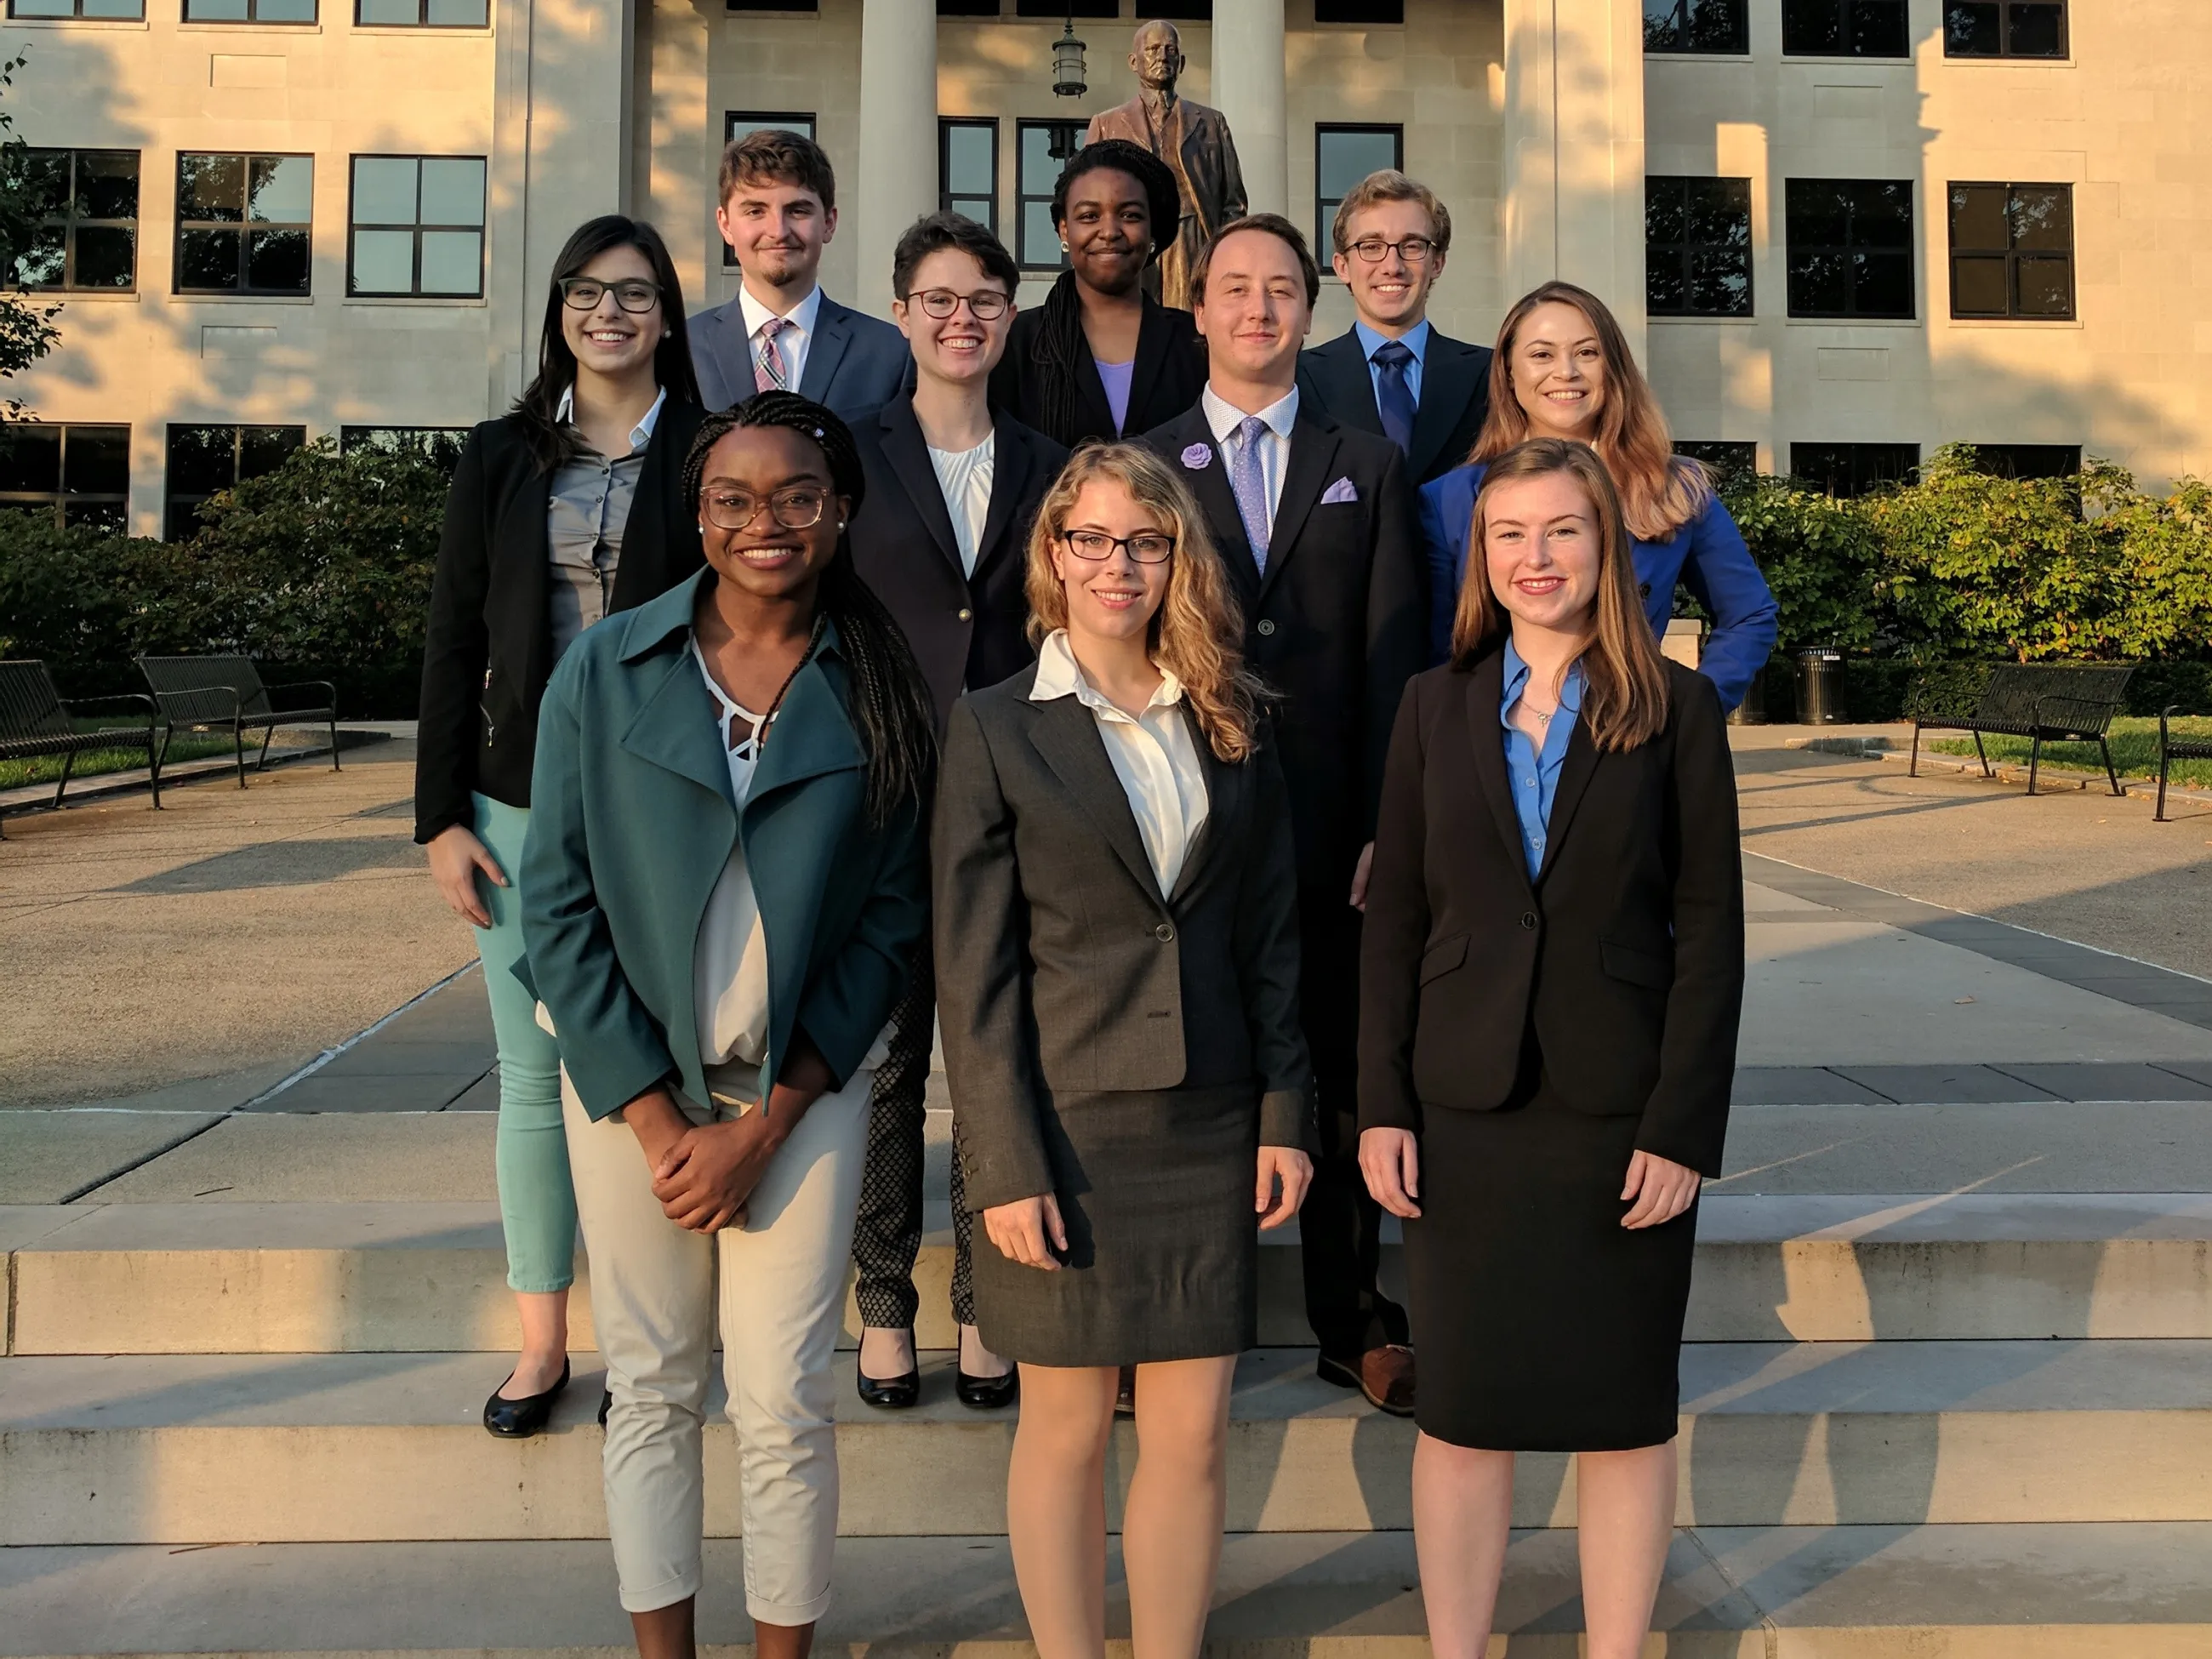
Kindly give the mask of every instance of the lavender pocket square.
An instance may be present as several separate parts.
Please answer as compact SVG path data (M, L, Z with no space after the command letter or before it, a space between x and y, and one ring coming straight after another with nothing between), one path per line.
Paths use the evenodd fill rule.
M1352 482L1348 477L1340 477L1321 495L1319 504L1355 503L1359 498Z

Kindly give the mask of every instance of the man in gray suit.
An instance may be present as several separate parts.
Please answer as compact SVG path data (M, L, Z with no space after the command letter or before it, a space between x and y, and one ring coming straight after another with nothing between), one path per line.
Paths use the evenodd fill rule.
M796 132L767 128L751 132L726 146L720 166L718 228L737 258L743 278L738 295L689 319L691 352L705 406L722 410L768 389L787 389L826 405L847 419L888 402L907 383L910 358L905 340L894 325L840 305L822 292L817 281L820 258L837 225L834 174L826 155L813 141Z

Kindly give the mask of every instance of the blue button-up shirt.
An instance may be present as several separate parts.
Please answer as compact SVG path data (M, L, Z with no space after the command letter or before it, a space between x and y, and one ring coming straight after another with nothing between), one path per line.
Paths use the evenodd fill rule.
M1431 328L1425 319L1399 339L1413 354L1412 361L1405 366L1405 379L1410 396L1418 410L1421 396L1425 352ZM1366 360L1378 409L1381 394L1381 368L1374 362L1374 354L1390 338L1369 327L1364 321L1354 321L1354 330Z
M1583 687L1583 675L1578 661L1569 669L1560 690L1559 710L1546 730L1540 751L1506 718L1528 682L1532 672L1509 640L1504 650L1504 686L1500 708L1508 779L1522 832L1528 870L1532 881L1541 870L1546 853L1549 823L1560 771L1579 713Z

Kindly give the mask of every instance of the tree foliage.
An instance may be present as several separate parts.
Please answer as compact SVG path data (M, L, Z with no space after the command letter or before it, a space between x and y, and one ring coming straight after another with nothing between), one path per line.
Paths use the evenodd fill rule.
M11 113L0 106L0 379L13 378L49 354L60 337L52 320L60 313L60 305L35 301L22 283L20 262L29 254L41 222L40 196L31 185L27 143L16 130ZM0 95L12 89L15 75L27 61L21 52L0 64ZM0 398L0 419L21 419L27 413L21 400L11 395Z

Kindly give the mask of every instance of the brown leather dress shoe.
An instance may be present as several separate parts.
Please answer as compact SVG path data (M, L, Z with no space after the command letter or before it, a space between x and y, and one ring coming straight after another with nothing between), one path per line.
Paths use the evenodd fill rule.
M1343 1387L1357 1389L1373 1407L1387 1413L1407 1419L1414 1415L1415 1389L1415 1356L1411 1346L1388 1343L1361 1354L1355 1366L1324 1355L1318 1360L1317 1374L1324 1380Z

